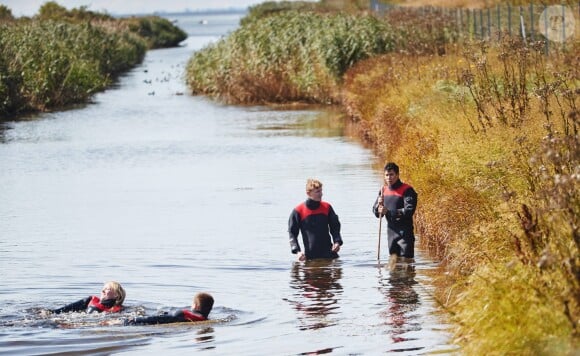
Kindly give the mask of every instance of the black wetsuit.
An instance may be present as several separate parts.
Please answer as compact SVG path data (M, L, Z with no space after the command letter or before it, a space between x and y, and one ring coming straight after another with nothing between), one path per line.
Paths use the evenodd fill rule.
M203 315L200 311L185 309L180 309L182 310L177 310L171 313L166 313L162 315L143 317L138 317L131 319L124 319L124 325L146 325L163 324L185 322L190 322L203 321L207 320L207 315Z
M121 311L122 307L115 305L116 299L111 299L101 300L95 296L90 296L80 300L67 305L58 309L50 310L52 313L57 314L69 312L77 312L84 311L88 313L95 312L117 312Z
M387 222L388 242L389 254L395 254L399 256L410 258L414 258L414 244L415 240L414 231L413 217L417 204L417 194L411 186L399 180L390 187L384 186L379 193L379 197L382 193L383 198L384 212ZM378 208L378 202L376 199L373 207L373 211L376 217L379 217Z
M306 202L299 204L292 212L289 219L289 240L291 248L291 252L295 254L301 251L298 241L298 236L301 232L304 246L304 253L307 259L324 258L337 258L338 254L332 251L333 242L342 245L343 243L340 233L340 229L341 225L338 217L329 203L322 201L315 201L307 198Z

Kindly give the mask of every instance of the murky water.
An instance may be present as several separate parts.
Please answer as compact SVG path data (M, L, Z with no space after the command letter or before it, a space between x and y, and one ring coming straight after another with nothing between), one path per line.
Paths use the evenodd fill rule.
M392 271L376 264L378 222L370 212L382 175L373 154L344 134L344 125L336 113L316 111L277 111L265 108L223 106L202 97L189 96L181 75L192 52L234 28L239 16L210 16L205 26L194 16L177 19L191 34L184 47L149 52L143 64L121 79L118 87L96 96L93 104L73 110L41 115L32 119L4 124L0 136L0 354L44 354L59 353L92 354L182 354L191 350L214 354L289 355L312 353L357 354L423 354L453 350L445 323L434 314L436 308L425 272L436 265L419 251L414 262L400 264ZM119 280L127 290L127 314L153 313L172 307L187 307L196 291L209 291L217 300L209 322L193 325L133 327L101 325L119 316L74 314L45 317L38 313L39 307L54 308L98 292L106 280ZM324 184L324 199L331 203L341 219L344 243L339 261L296 263L289 249L286 224L292 208L305 199L304 186L307 177L318 177Z

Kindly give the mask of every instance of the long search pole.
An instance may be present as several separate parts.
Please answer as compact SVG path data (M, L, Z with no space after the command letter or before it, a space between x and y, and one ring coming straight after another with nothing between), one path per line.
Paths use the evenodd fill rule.
M381 262L380 261L380 251L381 239L382 221L382 217L380 214L379 219L379 226L378 239L377 256L377 261Z
M379 212L379 225L378 238L377 257L377 261L381 262L380 261L380 249L381 241L382 221L382 212ZM379 195L380 199L379 206L382 206L383 204L383 197L382 193L383 191L383 187L381 187Z

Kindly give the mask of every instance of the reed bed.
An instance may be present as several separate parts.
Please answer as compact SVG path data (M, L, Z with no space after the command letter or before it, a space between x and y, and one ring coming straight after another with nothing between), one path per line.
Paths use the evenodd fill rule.
M109 15L87 11L84 7L68 10L54 2L46 2L35 17L15 19L9 8L0 4L0 119L30 112L50 110L88 101L94 93L104 89L121 73L141 62L148 48L175 46L186 38L186 34L167 20L159 17L138 17L123 19L116 19Z
M339 102L341 77L348 68L361 59L391 50L394 44L391 32L386 24L371 16L357 16L345 14L323 14L311 12L287 11L275 16L266 16L247 23L227 37L195 53L187 65L187 82L193 93L208 95L229 103L281 103L297 101L326 104Z
M53 108L86 101L94 93L105 88L110 82L112 77L141 61L146 49L145 43L138 37L128 33L122 34L109 33L101 28L87 24L80 25L50 21L34 22L0 27L0 92L4 93L3 100L0 104L0 114L5 115L31 111L43 111Z

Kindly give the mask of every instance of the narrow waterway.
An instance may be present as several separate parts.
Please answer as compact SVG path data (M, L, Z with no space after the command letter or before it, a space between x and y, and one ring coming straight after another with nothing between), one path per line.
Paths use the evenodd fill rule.
M292 355L312 353L417 355L454 350L444 319L439 318L426 271L437 266L419 251L414 262L397 265L392 271L376 263L378 222L370 210L381 182L381 163L353 138L344 135L344 124L336 113L316 110L287 111L256 107L230 107L188 94L183 78L184 67L193 52L235 28L240 15L204 17L180 16L175 18L191 35L181 48L150 51L141 65L119 80L118 86L96 96L91 105L2 124L0 136L0 354L50 354L63 353L92 354L182 354L193 350L222 355ZM153 314L171 307L187 307L196 291L209 291L217 300L209 324L137 327L102 325L119 315L41 315L38 308L54 308L100 292L103 281L118 280L126 289L128 310L122 315ZM327 262L297 263L290 252L287 230L288 217L293 207L305 199L304 186L308 177L316 177L324 183L324 199L330 202L341 219L344 242L340 259Z

